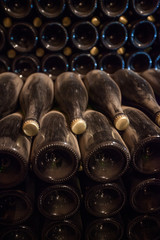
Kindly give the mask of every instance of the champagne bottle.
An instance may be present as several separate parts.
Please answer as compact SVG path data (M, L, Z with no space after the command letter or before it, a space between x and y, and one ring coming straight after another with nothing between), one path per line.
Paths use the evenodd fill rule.
M100 0L100 7L102 11L105 15L105 16L112 17L114 18L119 16L123 14L128 9L129 1L130 0L120 0L122 1L116 0L111 0L107 1L103 0Z
M124 70L119 70L115 73L112 76L112 77L118 85L120 89L126 105L129 105L134 106L142 110L152 118L152 120L156 122L156 124L160 126L159 118L160 114L160 107L157 102L152 88L150 84L143 78L138 74L133 71L126 69L122 69Z
M22 182L25 178L28 172L31 143L31 139L25 136L21 130L22 120L23 122L22 115L19 113L13 113L8 115L0 120L0 188L7 188L15 186Z
M40 71L40 63L37 57L33 55L29 54L31 55L20 55L14 58L13 62L12 63L12 72L16 73L20 78L24 81L32 74Z
M152 69L149 69L139 74L151 85L151 86L154 91L155 95L159 96L160 94L160 86L159 79L160 73L160 69L150 68Z
M71 39L74 47L77 49L84 51L85 51L89 50L95 46L98 40L99 36L98 37L98 32L96 28L93 24L88 21L83 21L81 22L77 22L73 25L72 30L70 34Z
M41 27L40 32L40 39L43 47L47 50L55 52L55 51L59 51L63 49L67 43L68 39L68 34L66 29L61 23L57 22L48 22L50 23L46 23Z
M154 63L155 64L153 64L155 69L158 70L156 69L160 69L160 55L159 55L155 58Z
M31 227L26 225L27 224L22 224L12 227L4 228L4 230L1 234L1 240L6 240L8 239L13 240L17 239L15 240L23 240L21 239L30 240L37 240L37 237Z
M127 61L127 65L126 63L128 70L130 70L140 73L138 72L142 72L151 68L152 66L152 60L149 54L143 51L138 51L133 53L128 57Z
M56 221L57 220L62 220L70 218L77 213L80 207L80 193L77 184L77 180L78 179L74 178L69 182L59 184L49 185L51 186L46 186L46 184L41 183L43 184L38 183L40 189L39 190L38 198L37 203L39 212L46 218L52 220Z
M144 49L150 47L155 41L157 37L157 30L155 24L153 22L146 20L140 20L133 25L131 29L131 42L134 46L135 47L140 49Z
M20 94L20 105L22 110L24 114L23 130L25 134L29 136L33 136L37 134L39 130L40 127L39 122L41 117L52 108L54 96L54 85L52 80L46 74L42 73L33 73L27 78Z
M59 74L60 75L62 73L67 71L69 67L68 61L67 60L65 56L61 54L57 53L53 54L49 54L44 56L42 60L41 66L42 68L42 72L43 72L49 76L53 80L55 80Z
M30 24L25 22L15 22L17 23L13 24L9 30L8 35L9 42L10 44L16 51L24 53L32 51L35 46L36 46L38 39L37 32L35 28Z
M41 128L38 134L35 138L33 142L31 158L33 169L37 176L44 181L51 183L56 183L65 181L73 176L76 172L79 166L80 154L78 143L76 138L67 127L66 119L63 114L58 111L50 111L43 116L40 123Z
M124 24L118 21L113 21L105 24L104 25L101 32L101 41L105 48L109 49L110 50L115 50L123 46L126 42L128 38L128 35L127 30Z
M6 33L2 25L0 25L0 52L4 50L4 48L6 40Z
M99 59L98 64L99 69L106 72L107 73L112 74L118 70L120 69L124 69L125 65L125 63L124 58L120 55L114 52L110 52L110 53L105 54Z
M1 2L1 6L5 13L11 17L16 18L14 19L19 19L27 17L30 13L33 6L32 1L33 0L2 0Z
M158 9L160 2L159 0L151 1L146 1L148 0L142 1L132 0L133 9L134 9L136 13L142 17L144 17L148 16L152 14Z
M97 7L97 0L91 0L87 1L81 0L75 1L77 0L68 0L68 3L69 9L76 17L83 18L83 19L86 18L90 17L93 14Z
M121 94L120 90L118 86L113 80L106 72L99 70L92 70L85 76L84 81L86 87L88 91L88 94L90 98L94 105L110 118L114 124L115 127L119 130L123 130L128 127L129 121L127 117L123 112L121 105Z
M92 110L87 110L84 114L84 118L87 124L87 128L85 132L79 137L79 143L80 149L82 156L82 161L85 173L90 178L95 181L100 182L110 182L117 179L124 174L127 169L130 159L130 155L128 150L121 137L114 127L110 124L106 117L102 113Z
M15 111L17 111L16 110L18 106L18 100L20 92L23 86L23 81L14 73L9 72L5 72L0 74L0 90L1 94L0 99L0 118L1 118Z
M6 72L10 71L10 60L9 62L8 58L5 57L7 56L1 55L0 55L0 74Z
M130 122L130 126L122 133L122 137L129 149L131 154L132 160L133 165L136 170L144 174L153 174L159 172L160 172L159 155L160 130L158 126L152 122L150 118L147 117L143 112L138 109L132 107L128 107L126 106L122 108L129 118Z
M88 72L97 68L97 64L95 59L91 54L85 53L78 53L80 54L76 54L72 56L72 61L71 59L70 67L71 71L75 72L76 73L81 75L82 77L88 73Z
M40 13L40 14L46 18L51 19L59 17L64 11L66 6L65 0L54 1L50 0L35 0L35 6Z
M71 72L65 72L67 73L63 73L58 76L55 82L55 96L56 100L59 105L61 110L66 114L68 122L69 122L72 132L76 134L82 134L86 129L86 124L84 120L83 119L83 112L86 110L88 102L88 96L87 91L82 80L78 74Z
M7 226L14 226L20 224L24 222L30 218L33 212L34 204L34 181L31 179L29 175L28 175L24 182L20 185L15 188L10 189L6 190L1 190L0 193L0 225Z

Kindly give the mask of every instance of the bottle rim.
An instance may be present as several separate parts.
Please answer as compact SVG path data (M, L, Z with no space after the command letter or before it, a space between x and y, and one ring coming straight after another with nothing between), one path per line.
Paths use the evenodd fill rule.
M153 7L151 11L148 11L144 10L144 11L137 8L136 5L135 0L132 0L132 3L134 11L139 15L145 17L150 15L156 12L156 11L160 5L160 1L158 0L156 0L152 2L155 3L155 1L157 2L156 3L154 7Z
M10 70L10 68L8 60L5 56L0 55L0 66L1 64L2 63L6 69L5 71L0 73L1 74L5 72L9 72Z
M92 8L90 9L85 12L79 11L75 8L73 4L74 0L68 0L68 4L71 11L76 17L82 18L86 18L92 15L95 11L97 7L97 0L92 0L92 3L90 2L92 5L90 7Z
M136 52L132 54L131 55L128 59L127 64L127 69L130 70L134 71L135 72L141 72L139 71L137 71L133 66L133 60L135 60L135 58L141 55L142 56L148 61L148 65L145 69L141 69L141 71L145 71L146 70L151 68L152 66L152 60L149 54L145 52L141 51L137 51L139 52Z
M104 4L104 1L102 0L100 0L100 6L104 14L107 15L107 16L112 18L113 17L118 17L125 13L127 10L129 6L129 0L123 0L125 1L125 5L124 5L123 9L120 10L115 12L112 12L107 9L106 8Z
M2 26L1 24L0 26L0 40L1 38L0 45L0 51L3 50L4 46L5 46L5 39L6 41L5 31L3 27Z
M14 232L16 233L20 231L21 233L21 231L26 233L29 237L30 240L34 240L35 239L34 234L32 230L29 226L23 225L19 225L21 226L15 226L8 228L7 229L3 234L3 231L1 236L3 240L4 239L9 236L8 235L8 234L12 234Z

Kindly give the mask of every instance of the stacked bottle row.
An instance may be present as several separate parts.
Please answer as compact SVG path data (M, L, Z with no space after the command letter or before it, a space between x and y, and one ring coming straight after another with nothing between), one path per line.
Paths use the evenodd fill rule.
M120 1L100 1L92 0L87 2L83 1L68 0L68 1L61 0L56 3L49 1L11 1L13 2L0 0L2 10L0 32L0 50L1 54L0 65L0 72L11 71L17 73L24 78L28 77L31 73L41 71L48 74L54 79L61 73L68 70L77 72L83 75L92 70L97 68L105 71L109 73L113 73L119 69L128 68L137 72L145 70L152 67L159 68L159 50L158 46L160 41L159 32L159 0L157 0L153 3L149 3L148 1L142 2L124 0Z

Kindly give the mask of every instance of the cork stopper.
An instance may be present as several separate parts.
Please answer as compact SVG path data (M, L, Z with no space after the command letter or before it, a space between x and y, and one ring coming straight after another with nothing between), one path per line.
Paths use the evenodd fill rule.
M128 21L126 17L124 16L120 16L119 21L120 22L125 25L129 22Z
M116 116L118 117L115 117L114 121L114 125L116 129L121 131L126 129L127 128L129 124L129 120L127 116L123 114L120 115Z
M91 19L91 23L95 26L96 26L96 27L100 25L100 21L98 17L94 17Z
M86 128L86 123L83 119L79 118L80 119L76 119L72 121L71 125L71 129L73 133L78 134L83 134L81 133L85 132Z
M39 130L39 126L38 122L37 122L33 120L28 120L24 122L23 127L23 132L28 136L32 136L30 137L37 135L37 134Z
M160 125L160 113L159 111L156 115L155 120L156 123L159 127Z

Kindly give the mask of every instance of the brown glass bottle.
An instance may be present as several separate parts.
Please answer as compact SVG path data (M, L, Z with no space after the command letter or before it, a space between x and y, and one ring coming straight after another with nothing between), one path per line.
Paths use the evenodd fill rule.
M115 73L112 76L112 77L118 85L121 91L123 99L125 103L125 105L129 105L137 107L142 110L151 117L153 121L155 121L157 125L160 125L160 107L157 102L152 88L150 84L143 78L138 74L133 71L125 69L121 70L119 70Z
M0 118L1 118L15 111L18 105L18 100L20 92L23 86L23 81L14 73L9 72L5 72L0 74L0 113Z
M129 118L130 122L130 126L122 133L122 137L128 147L130 151L133 165L136 170L144 174L152 174L160 172L159 156L160 152L159 146L160 142L160 128L149 119L143 112L138 109L132 107L128 107L126 106L122 108Z
M13 113L5 117L0 120L0 188L7 188L15 186L22 182L25 178L28 172L29 160L31 144L31 139L25 136L21 129L23 118L22 120L22 115L19 113Z
M102 11L105 15L106 16L115 18L116 17L120 16L128 9L129 1L130 0L120 0L122 1L116 0L111 0L107 1L103 0L100 0L100 7Z
M86 124L83 118L83 112L86 110L88 102L88 96L87 91L83 82L79 75L75 73L71 72L65 72L67 73L63 73L58 76L55 82L55 98L59 105L61 110L65 113L68 119L72 132L76 134L80 134L84 132L86 128Z
M39 130L40 127L39 122L41 117L52 108L54 96L54 85L52 80L46 74L42 73L32 73L26 80L21 92L20 97L20 105L22 110L24 114L24 118L23 129L24 133L29 136L33 136L37 134Z
M92 103L101 111L105 114L114 122L114 126L119 130L123 130L128 127L129 121L127 117L123 112L121 105L121 94L120 90L118 86L111 78L106 72L99 70L93 70L86 74L84 78L84 82L86 87L87 88L89 97Z
M68 3L69 9L76 17L84 19L84 18L88 18L89 17L93 14L97 7L97 0L82 1L80 0L79 1L75 0L68 0Z
M102 113L92 110L87 110L84 114L84 118L87 124L87 128L85 132L79 137L79 144L82 156L82 159L84 170L89 177L96 181L101 182L109 182L119 178L126 170L129 162L130 156L129 152L121 137L114 127L110 124L106 117Z
M132 3L134 11L140 16L143 17L145 17L154 13L158 8L160 4L159 0L151 1L146 1L148 0L142 1L132 0Z
M38 134L35 138L33 142L31 159L32 161L33 169L37 176L44 181L52 183L63 182L70 178L75 174L77 170L79 165L80 153L78 143L76 138L67 127L66 119L63 114L57 111L50 111L42 117L40 124L41 128Z

